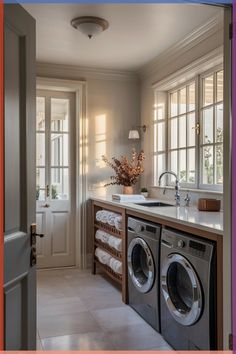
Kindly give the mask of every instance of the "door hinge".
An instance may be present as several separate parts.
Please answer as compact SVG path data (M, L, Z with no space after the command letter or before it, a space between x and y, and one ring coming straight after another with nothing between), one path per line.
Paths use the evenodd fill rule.
M231 40L233 37L233 23L230 23L229 26L229 39Z
M229 343L228 344L229 350L233 350L233 335L231 332L229 335Z

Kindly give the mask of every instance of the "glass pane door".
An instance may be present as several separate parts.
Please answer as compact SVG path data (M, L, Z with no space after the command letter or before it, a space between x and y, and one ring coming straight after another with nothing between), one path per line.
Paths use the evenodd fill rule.
M36 200L41 200L41 201L45 200L46 196L46 185L45 170L46 166L45 151L45 137L46 133L45 128L45 112L46 106L45 101L45 97L37 97L36 104Z
M45 234L44 238L37 241L38 268L51 268L75 265L75 209L76 157L74 146L76 145L76 113L75 92L54 91L45 89L37 91L37 124L36 143L37 147L36 152L37 166L36 217L38 229Z
M40 201L59 200L69 200L70 181L69 178L70 152L70 139L69 135L70 125L70 99L66 97L69 94L65 93L65 98L63 97L63 93L57 93L42 91L38 91L38 95L36 103L37 116L36 127L36 200Z
M51 174L51 199L60 199L64 200L69 199L69 171L68 173L69 165L69 100L67 99L51 98L51 129L50 133L51 153Z

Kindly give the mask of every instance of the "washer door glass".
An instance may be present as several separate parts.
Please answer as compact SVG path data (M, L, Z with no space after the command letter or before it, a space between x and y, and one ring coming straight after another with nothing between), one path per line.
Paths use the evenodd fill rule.
M138 237L132 240L129 245L128 250L128 267L130 276L134 285L141 293L145 293L149 291L152 287L155 279L155 269L153 257L150 249L145 241L142 238Z
M203 304L201 286L197 276L189 261L181 255L177 254L170 254L164 261L161 273L162 291L168 308L171 314L175 319L175 320L183 325L189 326L197 322L202 312L202 308Z

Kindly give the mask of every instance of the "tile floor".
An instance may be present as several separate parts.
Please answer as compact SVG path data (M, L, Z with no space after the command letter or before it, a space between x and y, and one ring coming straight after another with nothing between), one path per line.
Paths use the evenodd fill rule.
M77 269L64 269L62 270L56 270L38 271L38 350L148 350L171 350L171 348L164 340L160 334L155 331L134 311L128 306L122 303L121 298L121 294L117 287L100 274L93 276L89 270L81 271Z

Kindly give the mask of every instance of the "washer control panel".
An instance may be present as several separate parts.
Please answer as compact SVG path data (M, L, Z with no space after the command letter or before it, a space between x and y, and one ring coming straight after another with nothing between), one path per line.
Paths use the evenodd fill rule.
M127 226L128 232L133 233L141 237L149 236L150 237L157 240L160 238L161 230L161 225L152 223L150 222L146 222L145 220L137 219L130 217L128 219L128 228Z
M177 246L180 248L184 248L185 247L185 243L184 240L180 239L179 241L178 239Z
M211 259L212 250L213 252L214 243L209 240L202 240L189 234L180 232L169 228L163 228L162 231L161 242L162 246L168 247L170 249L174 252L174 250L181 252L181 254L191 254L192 256L207 260Z
M190 240L189 243L189 248L191 249L191 253L196 256L203 257L204 257L204 254L206 250L206 245L192 240Z

